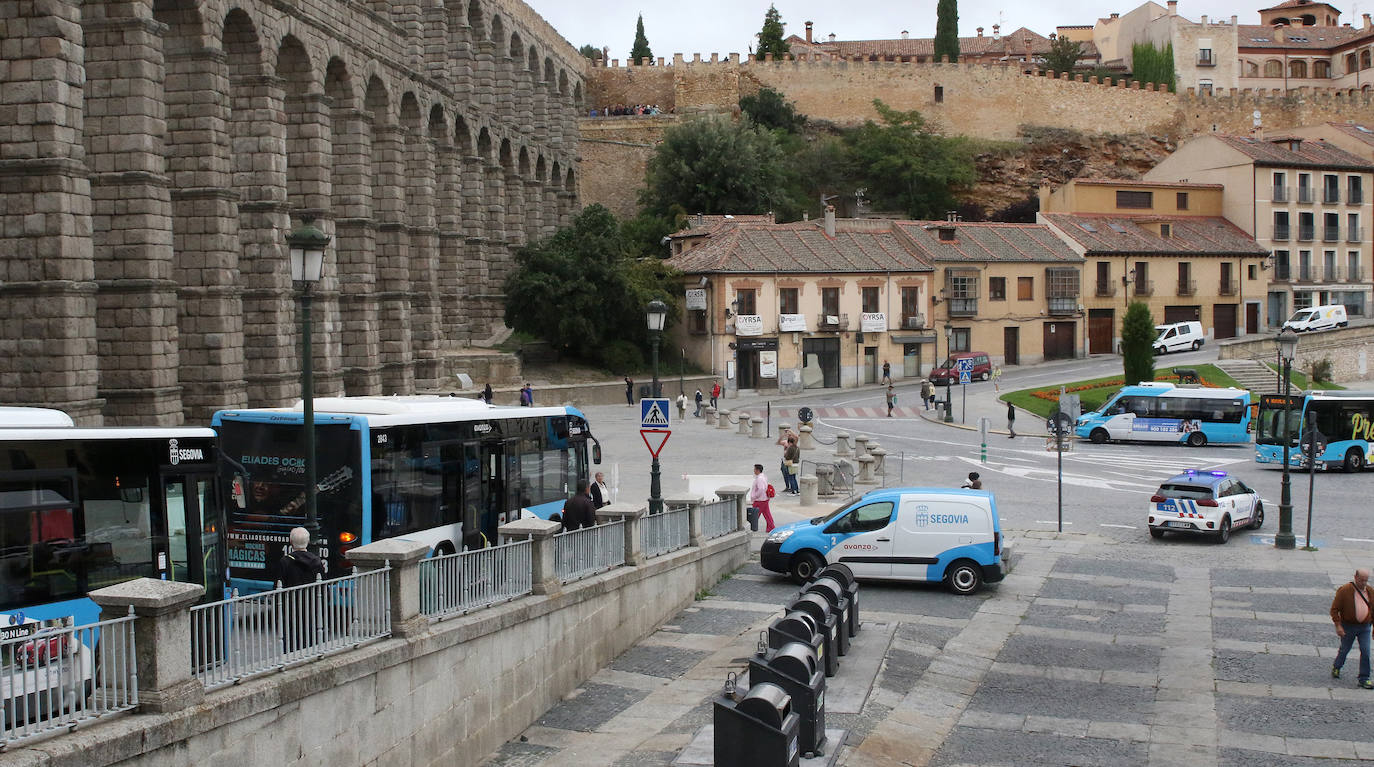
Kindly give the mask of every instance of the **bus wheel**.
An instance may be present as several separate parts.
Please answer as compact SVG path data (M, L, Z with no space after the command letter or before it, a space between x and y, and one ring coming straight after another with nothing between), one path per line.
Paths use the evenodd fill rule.
M1092 443L1097 444L1103 444L1107 442L1109 438L1108 432L1102 428L1096 428L1090 433L1089 437Z
M1344 471L1349 473L1358 472L1364 468L1365 462L1365 456L1359 447L1352 447L1347 452L1343 464Z
M448 541L442 541L435 547L434 556L443 556L450 555L455 553L454 545Z
M804 584L813 578L825 564L819 555L810 551L803 551L796 554L791 561L790 572L791 577L797 584Z
M981 568L974 562L967 560L959 560L952 564L946 572L946 582L949 588L954 594L967 595L975 593L981 585L982 581Z
M1199 431L1191 432L1187 439L1187 444L1192 447L1201 447L1205 445L1207 441L1205 435Z
M1229 516L1224 516L1220 524L1218 532L1215 541L1219 544L1224 544L1229 541L1231 530L1231 521Z

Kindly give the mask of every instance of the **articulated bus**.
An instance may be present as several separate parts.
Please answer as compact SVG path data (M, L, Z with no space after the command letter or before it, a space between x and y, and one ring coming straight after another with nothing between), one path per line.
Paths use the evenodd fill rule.
M246 594L269 590L278 579L277 566L293 527L312 529L312 545L334 575L348 570L347 551L377 539L399 537L427 543L437 555L496 541L497 526L527 513L544 518L560 511L579 479L589 479L588 442L593 443L592 462L600 463L600 450L582 412L570 407L500 407L472 399L440 396L318 398L315 402L317 517L309 521L305 507L303 415L301 408L220 411L212 421L221 441L220 479L227 496L227 542L231 584Z
M18 640L46 629L88 625L99 620L100 609L86 594L90 591L140 577L181 581L205 586L204 602L224 598L225 558L220 536L223 526L215 483L215 433L207 428L75 428L65 413L37 408L0 408L0 601L0 640ZM76 706L78 683L89 689L96 674L95 648L98 632L59 634L29 651L29 642L6 642L0 683L7 727L29 716L46 716L32 698L49 693ZM52 685L63 686L62 697Z
M1315 424L1316 462L1319 468L1341 467L1348 472L1361 471L1374 457L1370 447L1374 444L1374 392L1340 391L1314 391L1286 397L1279 395L1265 395L1260 398L1258 424L1256 434L1256 463L1277 467L1283 464L1283 415L1286 407L1290 466L1305 468L1307 464L1306 450Z
M1076 435L1096 443L1118 440L1172 442L1197 447L1211 443L1244 443L1249 441L1250 411L1249 391L1233 388L1208 388L1159 382L1150 382L1124 387L1098 411L1081 414L1076 425Z

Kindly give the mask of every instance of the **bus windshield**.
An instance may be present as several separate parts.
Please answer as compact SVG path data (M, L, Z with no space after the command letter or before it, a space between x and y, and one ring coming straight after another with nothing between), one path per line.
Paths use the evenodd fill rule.
M1288 407L1285 408L1285 398L1280 395L1266 395L1261 399L1255 438L1256 444L1283 445L1284 409L1288 411L1287 422L1288 441L1290 445L1297 445L1303 417L1303 401L1301 397L1288 397Z

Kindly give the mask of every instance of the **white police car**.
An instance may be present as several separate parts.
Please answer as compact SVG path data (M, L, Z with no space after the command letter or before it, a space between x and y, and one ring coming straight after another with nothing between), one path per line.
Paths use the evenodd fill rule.
M791 575L798 583L808 580L827 564L845 563L858 578L944 582L954 593L967 594L977 591L983 583L1003 580L1006 572L1006 558L993 494L979 490L932 488L882 488L845 501L830 514L775 528L762 545L760 555L763 568Z
M1258 493L1224 471L1187 470L1163 482L1149 502L1148 525L1151 537L1160 538L1167 532L1212 535L1218 544L1228 542L1232 529L1243 526L1258 530L1263 525L1264 511Z

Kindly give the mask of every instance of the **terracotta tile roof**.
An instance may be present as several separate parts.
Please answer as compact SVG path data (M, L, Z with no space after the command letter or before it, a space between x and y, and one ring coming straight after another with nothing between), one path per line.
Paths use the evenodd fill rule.
M1329 126L1349 136L1358 140L1367 145L1374 146L1374 128L1364 125L1351 123L1337 122L1328 122Z
M688 228L669 235L673 238L702 236L707 235L728 224L737 223L745 223L754 224L758 223L771 224L775 222L775 215L770 214L712 215L701 214L688 216Z
M1174 182L1101 178L1079 178L1073 179L1072 183L1080 185L1160 187L1198 189L1224 189L1224 185L1218 184L1187 182Z
M1341 12L1333 6L1327 3L1315 2L1311 0L1286 0L1286 1L1270 7L1259 10L1261 13L1272 10L1283 10L1302 7L1311 7L1324 6L1330 8L1338 14Z
M1044 219L1087 250L1088 255L1122 254L1161 255L1187 254L1225 256L1264 256L1269 254L1241 229L1222 217L1194 217L1128 216L1107 214L1041 213ZM1164 238L1140 226L1147 222L1166 222L1171 224L1171 237Z
M1317 51L1324 51L1354 42L1361 38L1374 36L1374 31L1351 27L1282 27L1284 40L1279 41L1275 32L1275 27L1263 25L1237 25L1238 48L1243 51L1249 49L1297 49Z
M896 228L904 234L921 258L932 263L958 261L978 263L989 262L1060 262L1070 264L1081 264L1083 259L1047 227L1037 224L1019 224L984 222L925 222L903 221L895 223ZM941 240L939 230L949 226L955 227L955 239L951 241Z
M835 238L828 237L818 221L784 224L732 224L722 227L702 245L667 259L668 264L685 273L814 272L839 273L872 272L928 272L933 269L905 247L888 222L878 222L887 226L849 227L839 220Z
M1370 171L1374 168L1368 161L1321 140L1305 139L1301 141L1297 150L1290 149L1287 144L1268 139L1259 139L1247 136L1236 136L1220 134L1212 134L1217 140L1249 157L1259 166L1292 167Z

